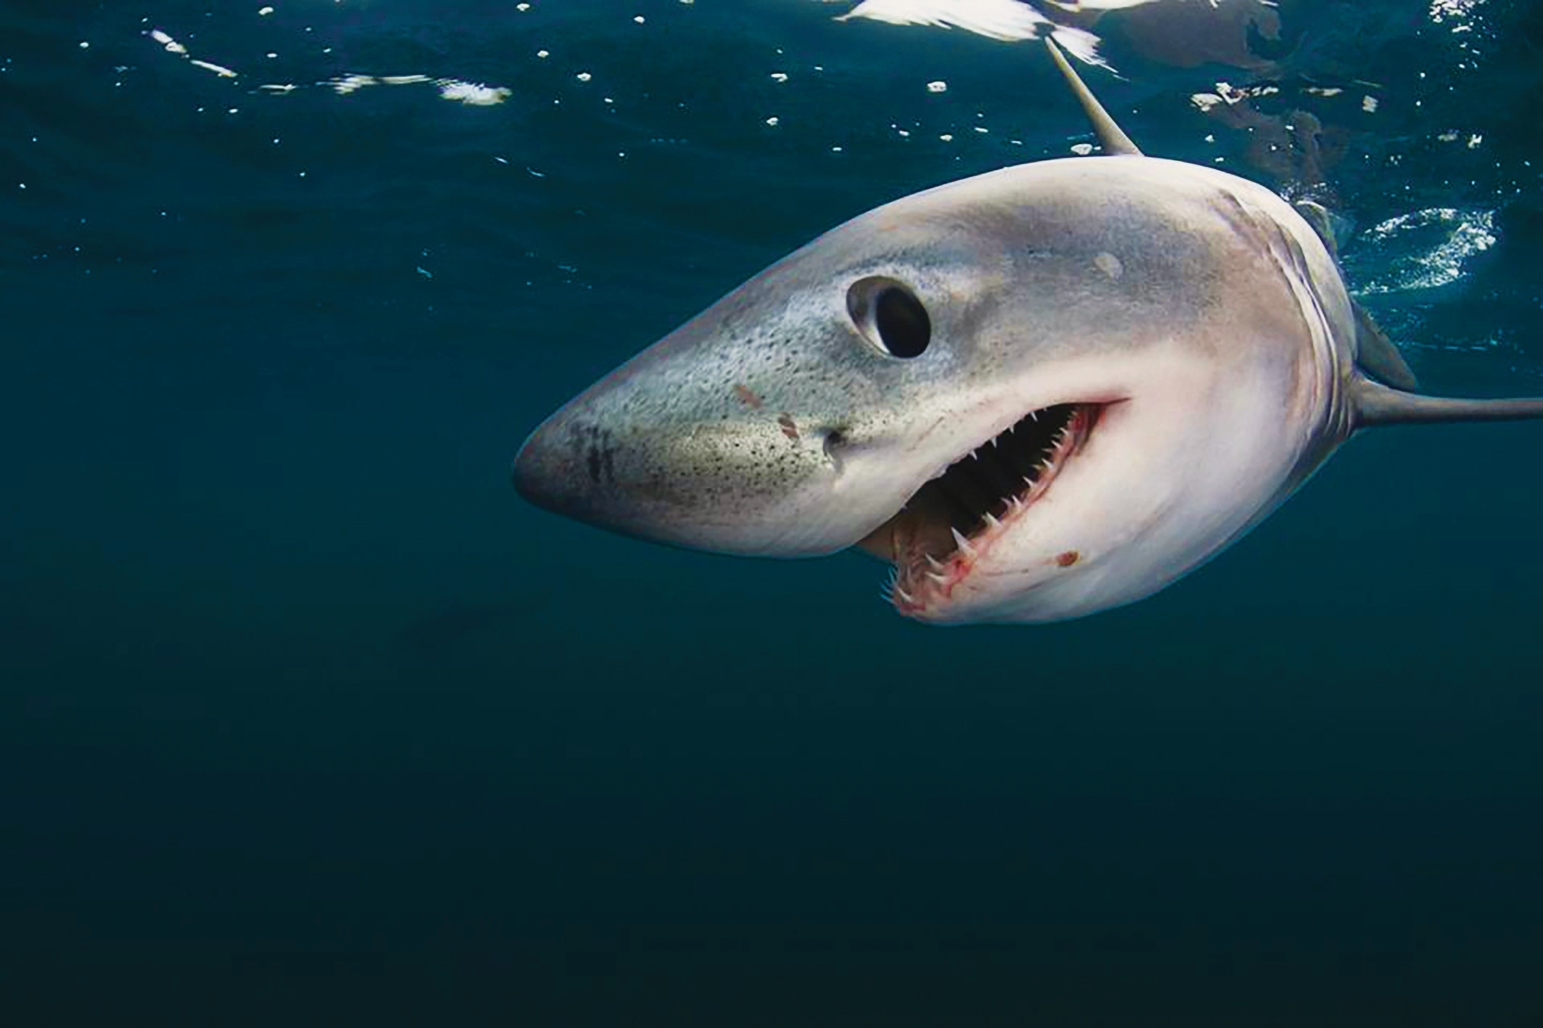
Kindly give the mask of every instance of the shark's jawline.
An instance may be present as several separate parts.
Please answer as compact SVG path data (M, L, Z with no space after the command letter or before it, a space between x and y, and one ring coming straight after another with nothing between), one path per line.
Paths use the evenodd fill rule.
M1076 458L1092 434L1106 403L1070 403L1034 410L1001 433L975 446L912 496L904 508L859 545L894 563L884 594L900 613L918 617L947 602L956 588L970 576L1001 539L1017 528L1037 503L1048 494L1063 467Z

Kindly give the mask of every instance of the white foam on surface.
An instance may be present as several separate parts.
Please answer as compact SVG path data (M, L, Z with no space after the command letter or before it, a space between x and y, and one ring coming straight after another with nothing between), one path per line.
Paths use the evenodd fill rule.
M1366 231L1354 256L1362 279L1357 293L1368 295L1421 292L1452 286L1464 277L1468 262L1498 242L1494 210L1463 210L1452 208L1430 208L1391 218ZM1369 278L1365 272L1376 269Z

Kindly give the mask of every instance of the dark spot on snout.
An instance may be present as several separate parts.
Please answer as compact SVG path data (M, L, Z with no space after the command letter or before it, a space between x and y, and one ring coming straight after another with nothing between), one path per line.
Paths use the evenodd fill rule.
M614 445L609 432L597 426L585 426L581 431L579 443L585 454L584 460L591 481L597 484L604 479L614 480Z

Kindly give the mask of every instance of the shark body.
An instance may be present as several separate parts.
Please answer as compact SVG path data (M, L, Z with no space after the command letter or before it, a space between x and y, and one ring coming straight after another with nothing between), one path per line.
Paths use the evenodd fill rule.
M1052 41L1047 45L1099 134L1106 157L1049 160L1000 170L919 192L859 216L784 258L570 401L533 432L513 462L515 488L531 502L598 526L658 542L739 555L809 558L858 545L895 565L888 593L899 613L930 623L1047 622L1082 616L1145 598L1201 566L1271 513L1358 429L1385 423L1543 417L1543 400L1459 400L1417 396L1408 366L1347 293L1321 208L1294 207L1264 186L1211 168L1144 156L1101 108Z

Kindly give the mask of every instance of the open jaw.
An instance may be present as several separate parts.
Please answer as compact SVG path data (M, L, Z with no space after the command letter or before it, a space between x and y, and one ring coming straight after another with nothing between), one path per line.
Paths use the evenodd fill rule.
M1066 403L1035 410L956 461L914 494L901 511L865 542L865 547L893 561L894 565L884 596L904 615L921 616L947 600L1005 534L1047 493L1065 465L1081 450L1095 426L1104 405L1095 403Z

